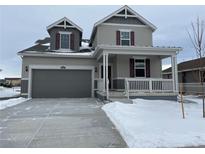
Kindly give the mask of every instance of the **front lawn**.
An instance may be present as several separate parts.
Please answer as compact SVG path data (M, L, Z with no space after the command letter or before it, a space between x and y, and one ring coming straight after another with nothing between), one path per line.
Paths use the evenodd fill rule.
M186 119L182 119L180 104L174 101L156 100L151 100L137 99L133 100L133 104L125 104L121 102L115 102L104 105L102 108L117 128L129 147L136 147L143 148L148 147L152 148L157 147L179 147L192 146L205 145L205 119L202 118L202 100L191 96L185 98L186 100L184 105L185 107L185 111Z

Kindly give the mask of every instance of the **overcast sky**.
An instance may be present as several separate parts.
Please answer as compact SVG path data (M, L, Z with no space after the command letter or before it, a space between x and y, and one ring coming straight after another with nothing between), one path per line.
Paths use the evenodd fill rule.
M116 10L122 6L113 6L106 5L108 6L0 6L0 69L4 69L0 74L0 78L9 77L20 77L21 73L21 58L17 56L17 52L33 45L36 40L48 36L46 29L46 27L55 21L65 16L67 17L82 28L83 28L83 38L90 38L91 33L92 29L94 23ZM154 46L174 46L181 47L184 49L178 56L178 62L190 59L196 58L194 50L190 42L186 29L190 27L191 21L195 21L198 16L205 20L205 6L129 6L137 12L147 19L152 23L158 28L153 34ZM165 65L169 64L169 60L162 63Z

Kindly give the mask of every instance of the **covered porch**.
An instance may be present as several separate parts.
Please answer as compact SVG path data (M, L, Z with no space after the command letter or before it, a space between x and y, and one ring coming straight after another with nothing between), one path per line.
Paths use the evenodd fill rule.
M163 96L164 97L172 96L176 96L178 92L177 67L177 61L176 56L178 51L182 49L176 48L142 47L108 46L99 46L96 53L97 58L99 74L97 80L97 89L96 93L105 99L109 100L111 98L123 98L145 97L149 96L150 97L158 96L157 97ZM172 70L173 79L163 79L161 72L162 72L161 63L162 59L170 57L171 58Z

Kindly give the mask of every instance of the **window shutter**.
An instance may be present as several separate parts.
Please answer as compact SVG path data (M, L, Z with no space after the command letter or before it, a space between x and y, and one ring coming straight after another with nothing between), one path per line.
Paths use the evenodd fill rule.
M55 44L55 48L57 51L60 47L60 33L56 33L56 38L55 42L56 40Z
M70 40L70 49L74 50L74 34L73 33L69 36L71 37Z
M150 59L146 59L146 77L148 77L149 79L150 75Z
M134 59L132 57L130 60L130 77L134 77Z
M116 45L120 45L120 31L116 31Z
M135 38L134 31L131 31L131 46L134 46L135 44Z

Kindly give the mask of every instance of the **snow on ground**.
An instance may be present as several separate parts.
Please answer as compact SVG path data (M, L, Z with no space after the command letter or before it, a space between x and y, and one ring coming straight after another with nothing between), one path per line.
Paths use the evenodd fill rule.
M5 87L0 86L0 98L7 97L12 97L20 94L20 87L7 88Z
M0 100L0 110L2 110L6 108L11 107L18 104L25 102L27 99L28 101L28 99L20 97L21 98L16 98L5 100Z
M107 115L117 128L129 147L138 147L142 148L149 147L179 147L192 146L205 145L205 119L202 118L202 100L194 97L188 97L184 99L188 102L184 104L185 108L186 115L186 119L182 119L180 104L176 102L172 101L158 100L151 100L137 99L133 100L133 104L126 104L119 102L115 102L104 105L102 108L106 113Z

